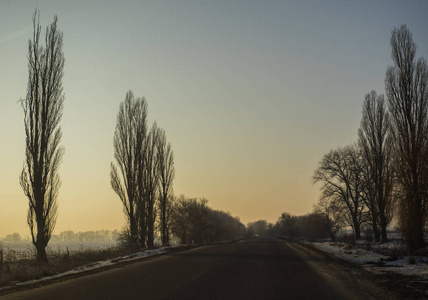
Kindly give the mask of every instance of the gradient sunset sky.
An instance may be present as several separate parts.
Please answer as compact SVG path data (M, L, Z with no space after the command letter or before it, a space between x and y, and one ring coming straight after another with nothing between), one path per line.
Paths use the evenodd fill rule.
M119 104L124 100L126 92L131 89L136 97L145 96L148 103L150 124L155 120L165 131L174 151L176 172L173 192L191 197L205 197L213 208L229 211L244 223L261 219L275 222L282 212L304 214L311 211L319 196L319 186L312 184L312 175L323 155L331 149L356 141L364 96L374 89L379 94L384 93L384 78L387 67L392 64L389 40L392 29L406 23L418 47L417 56L428 58L428 1L99 1L32 1L0 0L0 237L16 231L23 236L30 235L26 221L28 202L22 191L18 180L24 161L25 140L22 108L18 100L26 96L27 78L27 44L32 32L32 14L38 6L43 32L57 14L59 28L64 34L65 73L63 84L66 98L62 122L64 155L59 171L62 181L59 197L59 213L55 234L65 230L81 231L104 229L121 229L125 222L121 201L110 187L110 163L113 159L113 136Z

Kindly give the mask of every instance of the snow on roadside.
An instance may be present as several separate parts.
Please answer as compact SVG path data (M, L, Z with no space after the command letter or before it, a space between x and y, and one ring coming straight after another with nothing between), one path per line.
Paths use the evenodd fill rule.
M324 242L318 243L320 242L312 242L311 245L323 251L333 254L338 257L345 260L355 263L360 264L373 264L380 263L382 259L387 259L387 257L377 253L354 247L350 247L347 245L339 243Z
M59 279L67 276L74 275L106 267L115 265L124 262L128 262L140 259L141 258L159 255L173 249L182 246L170 246L168 247L164 247L152 250L148 250L140 252L135 253L130 255L107 260L103 261L94 262L71 270L51 276L44 277L39 279L22 282L16 282L13 286L24 286L36 283L39 283L51 280ZM0 288L0 291L12 288L12 286L5 286Z
M409 276L416 276L423 277L425 280L428 279L428 258L426 257L414 256L415 264L408 264L409 258L410 257L406 256L399 257L396 259L377 253L371 250L366 250L362 249L357 245L352 247L349 245L340 243L324 242L311 242L309 244L325 252L335 255L335 256L355 264L364 265L364 269L368 270L375 273L381 273L394 272Z

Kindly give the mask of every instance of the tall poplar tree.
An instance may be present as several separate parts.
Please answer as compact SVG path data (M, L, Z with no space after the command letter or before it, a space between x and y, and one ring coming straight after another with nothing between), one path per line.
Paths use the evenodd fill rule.
M385 84L392 124L392 135L394 142L394 153L396 164L398 188L397 192L400 212L400 223L410 251L424 247L424 234L423 229L428 217L428 69L426 60L422 58L416 59L416 45L413 40L412 34L406 26L393 29L390 41L394 66L390 66L386 73Z
M39 12L36 10L33 16L33 35L28 44L28 69L29 73L26 99L20 100L24 113L24 120L26 139L26 158L20 178L20 184L29 201L29 208L27 218L27 222L30 228L32 240L37 252L37 261L47 262L46 247L50 239L55 226L57 215L57 198L61 183L58 170L64 152L63 148L59 146L62 135L59 124L62 117L64 98L62 82L64 68L63 35L57 28L58 17L54 16L54 22L47 27L44 47L40 43L41 29L39 22Z

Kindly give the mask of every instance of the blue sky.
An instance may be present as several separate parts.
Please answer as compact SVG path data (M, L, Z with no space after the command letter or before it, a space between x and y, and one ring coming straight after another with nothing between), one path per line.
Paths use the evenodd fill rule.
M175 193L207 198L211 207L228 211L240 217L244 223L260 219L272 222L283 212L302 214L310 212L319 195L318 186L312 184L312 174L323 155L331 149L356 141L364 96L374 88L379 94L384 92L384 78L387 67L391 64L389 40L392 29L404 23L408 26L418 47L417 56L428 57L427 19L428 1L275 1L0 1L0 162L0 236L16 231L25 235L27 203L17 180L24 160L23 112L17 100L25 96L27 80L27 44L32 32L31 18L36 6L40 11L40 18L43 29L51 22L55 13L59 19L59 28L64 34L65 74L63 83L66 97L62 124L63 136L62 145L67 149L59 172L63 182L59 197L59 214L56 231L70 230L116 229L124 224L121 203L110 187L109 166L113 158L112 139L119 105L130 88L136 96L145 96L149 106L149 119L165 129L174 151L176 168Z

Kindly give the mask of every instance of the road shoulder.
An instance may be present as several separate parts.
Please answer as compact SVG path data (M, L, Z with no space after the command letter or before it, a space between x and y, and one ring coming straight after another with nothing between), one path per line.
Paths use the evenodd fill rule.
M417 285L411 285L412 277L392 273L382 274L377 274L367 271L362 267L341 259L321 250L306 244L295 242L285 241L291 247L311 265L314 269L328 280L339 282L342 287L348 290L360 290L366 293L366 299L421 299L427 297Z

